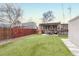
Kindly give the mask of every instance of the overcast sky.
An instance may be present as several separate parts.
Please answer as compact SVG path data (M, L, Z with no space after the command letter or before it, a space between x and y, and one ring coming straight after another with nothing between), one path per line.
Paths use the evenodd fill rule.
M36 21L40 22L40 18L42 18L42 14L45 12L50 10L53 11L54 16L55 14L55 19L53 20L57 21L66 22L69 20L70 20L70 11L69 13L70 10L68 8L72 7L71 8L71 16L72 18L79 15L79 4L75 3L77 4L70 3L72 4L65 3L61 4L62 3L25 3L21 4L17 4L23 9L24 14L24 18L26 18L24 21L23 19L24 22L28 21L27 19L32 18L29 20L30 22L33 17L34 20L32 21L34 21L38 22ZM63 16L63 9L64 11L64 19ZM62 6L63 4L63 8L62 10Z

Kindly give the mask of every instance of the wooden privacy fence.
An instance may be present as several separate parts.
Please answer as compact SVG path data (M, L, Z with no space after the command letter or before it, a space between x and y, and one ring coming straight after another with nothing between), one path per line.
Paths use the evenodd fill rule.
M0 40L8 39L13 38L19 37L32 34L36 34L37 33L37 29L33 29L25 28L16 27L12 28L0 28Z

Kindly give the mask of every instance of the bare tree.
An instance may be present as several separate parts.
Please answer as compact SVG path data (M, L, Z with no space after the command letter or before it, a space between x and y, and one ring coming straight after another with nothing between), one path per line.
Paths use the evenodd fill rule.
M7 3L9 4L6 3L4 4L0 4L0 22L9 23L10 23L10 27L9 28L12 32L11 28L12 26L18 24L16 23L20 23L19 19L22 17L22 12L21 8L17 7L16 4ZM6 36L8 34L7 32ZM13 33L9 34L12 35L12 34Z
M44 13L43 14L43 22L47 22L51 21L55 18L52 11L48 11Z
M5 22L7 22L11 24L12 26L12 24L16 24L19 20L19 17L20 19L22 15L22 11L21 8L18 7L14 4L9 4L11 3L7 4L8 3L4 4L1 4L0 9L0 21Z

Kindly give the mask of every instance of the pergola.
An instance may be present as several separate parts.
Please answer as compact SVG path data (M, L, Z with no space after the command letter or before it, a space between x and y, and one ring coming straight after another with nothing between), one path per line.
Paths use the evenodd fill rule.
M60 23L59 22L57 23L43 23L39 25L42 31L42 33L49 34L58 34L60 30Z

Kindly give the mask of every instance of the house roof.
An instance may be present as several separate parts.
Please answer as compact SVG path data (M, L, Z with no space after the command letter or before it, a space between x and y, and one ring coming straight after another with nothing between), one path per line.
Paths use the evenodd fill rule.
M67 24L60 24L63 25L69 25Z
M33 22L26 22L28 23L23 23L14 25L11 27L15 27L20 26L24 28L36 29L37 27L35 23ZM8 23L0 23L0 27L10 28L10 25L12 24Z
M10 26L10 24L6 23L0 23L0 27L2 27L9 28Z
M32 22L28 22L26 23L22 23L22 25L24 28L28 28L35 29L37 28L36 23Z
M60 24L60 22L56 22L54 23L43 23L38 25L56 25Z

